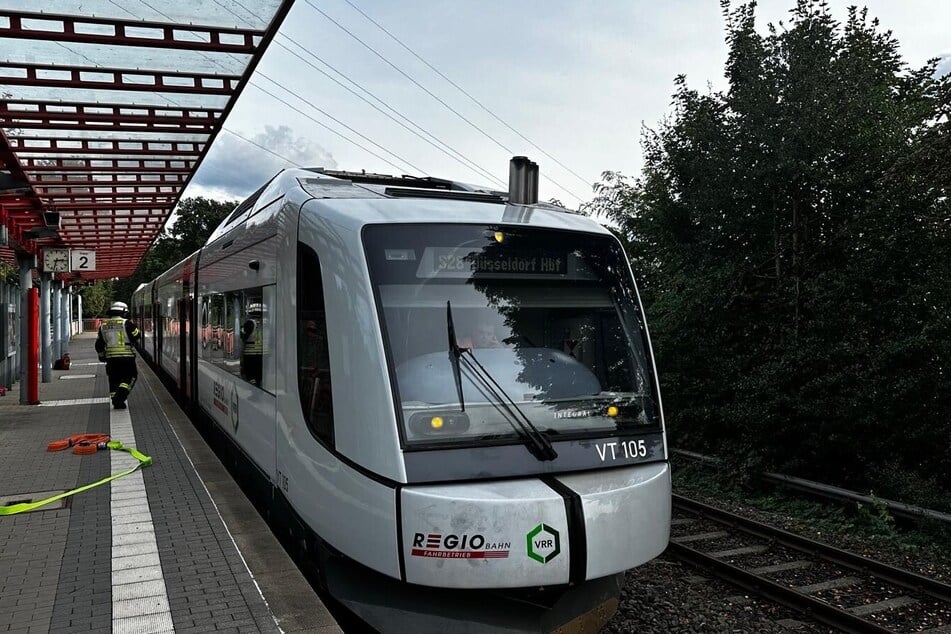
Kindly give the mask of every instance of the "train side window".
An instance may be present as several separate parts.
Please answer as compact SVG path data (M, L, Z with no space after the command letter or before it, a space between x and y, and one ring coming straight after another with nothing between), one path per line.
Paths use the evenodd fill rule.
M208 296L199 298L199 334L200 346L198 352L200 357L204 358L208 358L208 348L211 328L210 323L210 304Z
M317 439L333 448L334 436L332 395L325 304L319 260L315 251L306 245L300 245L298 253L297 289L298 309L297 324L299 391L304 418L309 428Z
M265 334L263 298L261 294L261 289L249 289L243 293L242 313L239 334L241 349L239 365L241 377L253 385L263 388L263 362L265 351Z
M202 298L202 326L200 334L200 339L202 351L202 357L220 366L223 362L225 345L225 300L223 293L212 293Z
M243 322L245 300L243 291L232 291L222 295L221 305L223 314L223 333L222 352L219 363L223 369L235 375L242 376L242 368L241 357L243 350L243 343L241 337L241 330Z
M273 318L269 310L274 300L274 285L229 292L224 294L214 294L209 297L210 303L208 311L210 327L207 331L211 360L227 371L240 377L251 384L274 393L274 366L272 354Z

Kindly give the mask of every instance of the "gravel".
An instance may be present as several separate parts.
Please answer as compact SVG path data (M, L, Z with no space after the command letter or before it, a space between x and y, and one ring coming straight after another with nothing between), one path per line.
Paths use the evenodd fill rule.
M744 632L789 633L794 631L777 623L784 619L805 620L791 610L751 596L731 585L699 574L697 570L682 564L665 553L655 560L627 573L618 612L601 632L615 634L635 632L643 633ZM808 625L797 632L825 632L829 630Z
M787 608L748 594L739 588L687 566L666 553L654 561L627 573L618 613L604 628L604 633L653 632L826 632L830 630ZM947 559L935 558L929 553L901 552L888 546L871 543L866 536L839 532L818 531L803 520L752 508L737 502L719 500L691 490L688 496L765 523L946 582L951 581L951 552ZM951 608L930 598L917 596L920 602L865 617L889 626L900 624L903 631L915 631L951 623ZM851 606L894 597L896 593L890 588L869 588L878 582L864 578L857 587L825 591L816 594L832 602ZM774 579L794 585L805 585L849 574L831 564L815 562L811 567L769 575ZM760 559L764 565L786 560L811 558L775 545L765 553L743 556L741 566L754 567ZM750 538L732 536L695 542L691 546L707 552L752 544ZM697 519L691 523L672 526L672 536L683 536L726 529L718 523Z

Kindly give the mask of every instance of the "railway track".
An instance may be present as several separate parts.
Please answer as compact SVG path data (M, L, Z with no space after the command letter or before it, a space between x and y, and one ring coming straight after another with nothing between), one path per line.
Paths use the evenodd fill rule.
M684 561L756 594L806 614L810 618L846 632L910 632L951 633L951 585L806 538L675 494L673 500L674 515L669 552Z

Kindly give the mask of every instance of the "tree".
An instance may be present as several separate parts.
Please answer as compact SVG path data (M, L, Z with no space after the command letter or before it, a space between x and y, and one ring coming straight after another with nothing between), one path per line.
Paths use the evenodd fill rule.
M80 292L83 298L83 308L84 316L91 317L103 317L113 301L113 282L110 280L98 280L92 284L84 287Z
M951 274L949 251L948 78L934 78L935 63L911 70L900 59L897 41L862 10L851 9L844 24L833 20L825 3L799 0L788 23L762 35L755 30L755 3L733 8L723 0L729 55L725 71L729 87L724 93L700 94L678 76L672 117L644 133L645 169L635 182L607 172L590 211L606 214L618 225L643 286L674 443L728 455L739 467L779 469L909 498L937 482L951 490L949 359L951 300L945 281Z
M237 205L239 201L220 201L212 200L201 197L195 197L182 200L177 210L177 218L170 232L170 237L178 243L182 257L192 253L201 247L214 230Z
M199 197L183 199L178 206L176 220L169 231L163 231L145 253L135 272L131 277L116 284L116 297L129 298L140 284L152 280L172 266L201 247L214 230L237 205L238 201L218 201Z

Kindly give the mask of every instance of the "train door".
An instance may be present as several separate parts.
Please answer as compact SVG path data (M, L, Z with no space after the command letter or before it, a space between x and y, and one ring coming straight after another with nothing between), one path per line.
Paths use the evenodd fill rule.
M194 402L197 394L198 376L198 360L200 352L198 345L198 339L200 335L199 313L198 306L200 301L197 293L193 293L188 302L189 310L189 317L196 321L189 324L188 357L188 365L187 369L189 381L188 385L190 400Z
M162 327L161 312L161 305L154 296L155 291L153 287L152 305L150 314L152 331L151 350L150 350L152 361L157 367L159 361L158 353L161 348Z
M280 313L276 305L276 285L270 284L265 286L247 289L241 292L240 325L237 329L236 344L239 348L239 372L243 379L238 385L241 426L236 430L242 442L253 448L252 454L264 473L270 478L274 475L275 455L274 440L275 436L277 355L275 319Z
M156 300L153 309L153 314L155 333L155 346L153 350L153 361L157 367L160 367L161 361L160 355L164 345L164 333L166 326L164 311L162 309L162 303Z
M187 300L180 299L176 301L176 311L179 324L179 353L178 384L187 397L191 397L188 393L187 370L187 334Z

